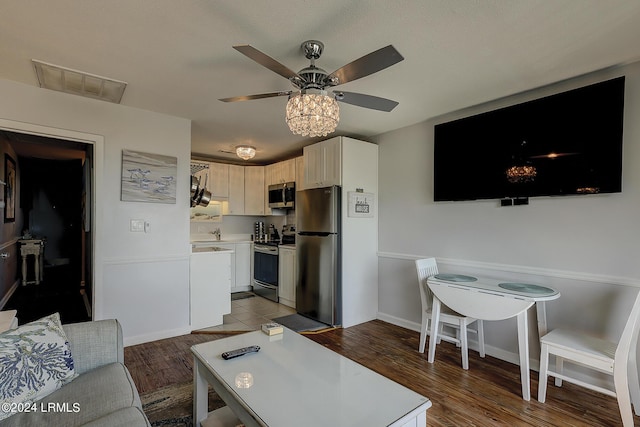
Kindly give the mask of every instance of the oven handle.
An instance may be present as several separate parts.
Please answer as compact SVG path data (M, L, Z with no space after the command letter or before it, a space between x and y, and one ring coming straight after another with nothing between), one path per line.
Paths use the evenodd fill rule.
M254 251L260 253L262 253L270 255L278 255L278 247L276 246L256 246L258 245L254 246Z

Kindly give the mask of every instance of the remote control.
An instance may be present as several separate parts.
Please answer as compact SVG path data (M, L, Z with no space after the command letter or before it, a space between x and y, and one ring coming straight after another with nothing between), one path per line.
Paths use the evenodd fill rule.
M226 360L241 356L248 353L254 352L258 352L260 349L260 347L256 345L252 345L254 346L251 346L224 352L221 354L222 358Z

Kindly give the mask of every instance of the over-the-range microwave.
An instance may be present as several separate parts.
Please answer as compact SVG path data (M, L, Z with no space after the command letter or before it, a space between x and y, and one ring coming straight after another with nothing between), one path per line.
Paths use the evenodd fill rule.
M295 182L289 182L287 183L268 185L268 203L270 208L282 208L293 209L295 204Z

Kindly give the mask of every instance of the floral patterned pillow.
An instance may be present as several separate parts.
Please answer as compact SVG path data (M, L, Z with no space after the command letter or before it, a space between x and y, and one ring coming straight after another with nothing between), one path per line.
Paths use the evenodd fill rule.
M61 325L59 312L0 334L0 400L1 404L0 415L0 420L13 414L6 411L10 406L5 403L29 403L37 401L58 389L64 384L76 377L73 360L65 333Z

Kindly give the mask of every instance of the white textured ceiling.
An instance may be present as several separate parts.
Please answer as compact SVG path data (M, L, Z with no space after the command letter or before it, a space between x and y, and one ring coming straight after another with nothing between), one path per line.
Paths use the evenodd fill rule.
M390 114L343 104L337 134L365 138L416 123L438 115L614 65L640 60L640 0L563 0L328 0L322 1L294 0L1 0L0 5L0 78L38 86L31 58L128 82L121 104L192 119L192 153L213 158L238 160L222 152L244 142L257 147L256 164L284 158L312 141L291 134L284 122L285 97L233 103L220 103L219 98L292 89L288 81L233 50L232 45L250 44L295 71L309 65L299 46L304 40L317 39L325 43L325 50L317 65L330 72L376 49L392 44L406 60L378 73L344 85L338 88L393 99L400 103Z

